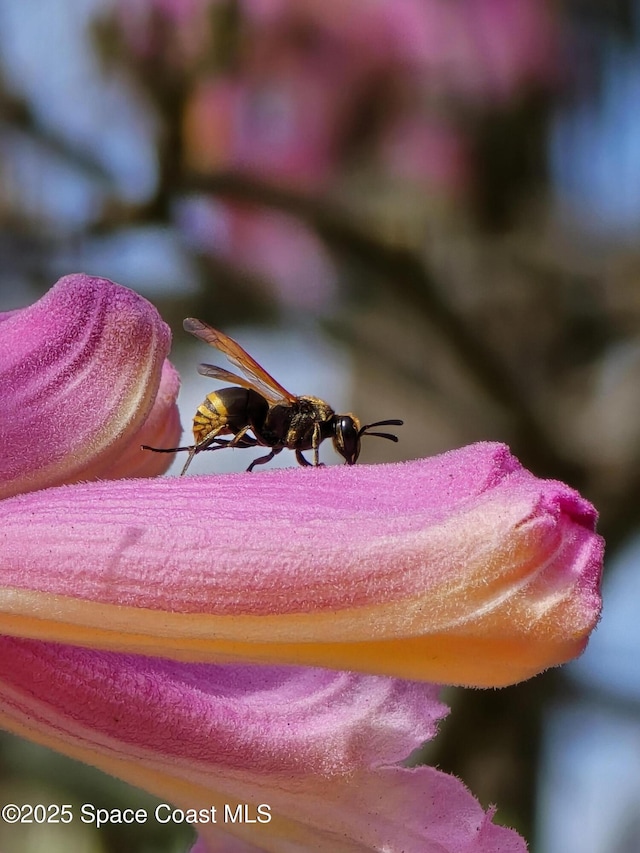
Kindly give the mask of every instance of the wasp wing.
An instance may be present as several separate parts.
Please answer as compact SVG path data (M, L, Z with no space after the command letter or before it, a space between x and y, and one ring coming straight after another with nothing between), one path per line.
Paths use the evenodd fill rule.
M248 380L234 373L223 368L205 363L200 363L197 368L199 373L204 376L210 377L223 382L227 382L234 385L238 385L249 390L255 390L255 385Z
M286 390L272 377L233 339L203 322L194 318L188 318L183 321L183 326L186 331L223 353L231 363L238 367L249 381L249 384L236 381L240 378L220 368L215 369L227 375L224 380L228 377L234 377L231 381L254 390L273 404L284 404L294 402L297 398Z

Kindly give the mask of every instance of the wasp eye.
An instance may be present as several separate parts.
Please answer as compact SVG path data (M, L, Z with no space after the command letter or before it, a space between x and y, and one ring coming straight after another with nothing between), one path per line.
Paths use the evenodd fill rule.
M335 421L333 441L335 450L346 459L346 464L352 465L356 463L360 452L360 437L358 427L354 419L350 416L337 416Z

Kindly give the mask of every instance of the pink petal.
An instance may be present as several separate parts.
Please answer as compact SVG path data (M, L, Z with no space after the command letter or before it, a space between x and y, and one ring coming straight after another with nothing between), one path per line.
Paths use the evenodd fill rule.
M595 509L565 484L534 478L500 444L478 444L438 457L397 465L274 470L258 474L89 483L14 498L0 503L0 601L6 633L192 660L306 664L474 686L500 686L524 679L580 654L599 616L602 540L594 533Z
M396 765L425 740L431 738L444 711L434 686L383 678L317 670L186 665L170 661L104 653L40 642L0 639L0 718L6 727L134 783L183 808L218 808L221 826L198 825L211 850L233 848L217 846L218 830L234 833L257 850L330 850L334 851L393 850L420 853L494 853L498 850L524 853L524 843L511 831L495 826L460 782L427 766L411 770ZM233 809L246 803L254 818L258 804L268 804L271 821L252 825L232 824L223 820L225 803Z
M179 413L176 402L180 386L180 377L176 369L169 361L165 359L162 369L159 387L150 413L137 431L131 434L127 445L121 454L106 459L103 467L94 471L94 478L117 479L128 477L153 477L165 473L173 460L174 455L154 453L140 450L143 444L158 447L170 447L176 445L182 432Z
M0 497L80 480L166 470L172 457L151 460L139 447L140 435L148 435L147 420L156 425L152 432L177 440L180 432L175 405L177 382L171 367L163 368L170 344L170 332L153 306L139 295L107 280L78 274L64 277L40 300L30 307L6 315L0 325L0 384L3 396L3 415L0 430Z

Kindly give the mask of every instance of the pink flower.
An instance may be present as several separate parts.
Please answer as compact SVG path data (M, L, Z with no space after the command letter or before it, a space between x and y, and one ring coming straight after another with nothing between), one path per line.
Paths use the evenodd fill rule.
M140 450L140 444L178 440L181 430L176 403L180 377L166 359L170 346L170 331L153 306L135 293L106 280L82 275L71 275L61 279L39 302L22 310L0 314L0 386L2 390L2 419L0 423L0 497L75 481L128 476L153 476L165 472L172 459L158 455L152 458Z
M594 533L595 512L575 492L560 483L536 480L499 444L480 444L433 459L397 465L274 470L261 474L81 482L28 493L29 484L81 480L84 471L103 471L108 443L94 438L111 421L112 448L127 448L114 466L119 477L139 466L131 447L143 428L138 403L152 413L168 338L149 303L105 280L74 276L62 280L40 303L0 323L0 370L8 363L12 381L4 386L12 431L21 410L33 440L23 445L22 473L10 468L15 496L0 502L0 709L1 725L142 786L193 815L201 840L198 850L402 850L418 853L524 853L525 845L512 831L495 825L459 781L428 767L409 769L398 764L434 732L445 711L428 680L488 686L510 684L580 653L598 616L602 542ZM31 426L48 390L53 396L47 423L70 454L57 457L49 482L41 472L48 439ZM224 821L226 805L234 815L238 804L269 819L253 824ZM11 353L21 343L24 363Z
M10 730L89 763L152 792L171 805L158 815L164 820L175 807L199 812L195 827L209 843L203 850L328 850L342 852L361 850L449 851L453 853L525 853L524 843L510 830L495 825L459 781L427 766L412 770L397 766L410 752L435 734L437 721L445 713L434 686L377 677L310 669L201 665L93 651L41 642L3 638L0 642L0 721ZM238 804L248 804L248 818L265 820L254 824L230 823ZM231 847L225 833L237 834L243 843Z
M33 614L38 613L38 636L108 649L203 661L242 660L256 663L303 664L484 687L511 684L580 654L598 615L601 541L593 532L595 511L562 483L540 481L523 469L502 445L478 444L437 457L394 466L342 466L308 471L297 468L236 475L86 483L18 496L0 505L0 540L4 557L0 582L6 589L4 600L16 632L34 637ZM90 568L82 557L91 542ZM29 538L25 543L24 519L29 517Z

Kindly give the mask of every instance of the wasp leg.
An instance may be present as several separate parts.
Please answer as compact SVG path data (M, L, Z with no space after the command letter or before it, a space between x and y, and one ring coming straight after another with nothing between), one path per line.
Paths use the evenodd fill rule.
M143 444L140 449L162 453L173 453L185 451L192 451L195 445L170 448L158 448ZM221 439L216 437L210 441L217 446L212 447L208 445L206 448L201 448L201 450L210 450L221 449L227 446L230 440ZM245 446L255 446L252 444L248 444Z
M189 450L189 454L181 472L180 476L184 476L191 463L191 462L194 457L199 451L200 445L193 445Z
M275 448L267 455L263 457L253 460L246 470L247 472L251 472L255 466L267 463L273 459L275 455L281 452L282 448Z
M232 440L234 439L226 439L216 438L210 443L207 442L207 446L199 448L198 452L213 451L230 447L246 448L256 446L257 442L255 442L249 437L245 437L237 443ZM188 447L184 450L191 450L192 448Z
M320 425L315 423L312 439L313 459L313 463L309 463L305 460L305 464L313 464L314 467L325 467L324 464L319 462L319 448L321 441L321 432ZM300 462L299 457L298 460Z
M249 436L248 438L246 434L251 427L249 424L238 431L228 443L228 447L245 447L256 446L250 443L254 440ZM256 440L254 444L259 444Z
M214 442L216 446L209 446L203 449L204 451L208 451L230 447L236 447L242 449L259 446L261 444L255 438L245 435L238 442L233 439L226 439L216 438ZM191 448L183 448L187 450Z
M155 452L166 453L173 453L183 451L191 451L193 448L193 446L189 446L170 448L157 448L143 444L141 447L142 450L147 450Z
M312 463L305 458L300 450L295 451L296 458L299 464L304 467L313 467Z
M220 445L221 440L217 438L222 428L218 427L197 444L189 448L189 455L181 472L180 476L184 476L192 461L195 455L207 449L218 449L216 448L210 448L210 445L214 443L223 447L227 446L232 442L226 442Z
M220 447L242 447L253 446L251 437L246 437L246 432L252 427L246 426L237 433L229 440L217 439L220 429L214 431L190 450L189 456L182 471L180 477L185 474L194 456L202 451L220 449ZM213 443L220 446L211 447Z

